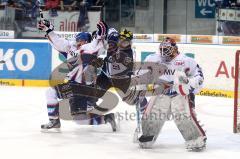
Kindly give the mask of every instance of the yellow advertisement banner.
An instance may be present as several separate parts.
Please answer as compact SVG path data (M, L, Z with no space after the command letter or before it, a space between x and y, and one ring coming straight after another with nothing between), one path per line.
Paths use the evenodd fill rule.
M162 42L164 38L169 37L173 39L178 43L181 42L181 35L179 34L158 34L157 36L157 40L158 42Z
M222 42L222 44L238 45L240 45L240 37L235 36L237 37L231 36L224 36Z
M209 35L192 35L191 38L191 43L207 44L212 44L213 42L213 37Z

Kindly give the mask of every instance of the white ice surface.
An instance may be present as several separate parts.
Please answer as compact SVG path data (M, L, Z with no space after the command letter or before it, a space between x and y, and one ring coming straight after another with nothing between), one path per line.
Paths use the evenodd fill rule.
M197 96L196 101L196 109L198 117L205 126L204 127L207 131L208 140L207 141L207 149L203 152L189 152L184 149L184 141L173 122L167 122L164 126L162 132L158 138L154 148L145 150L139 149L138 144L133 144L133 134L136 125L136 121L121 121L121 131L116 133L112 133L109 125L95 126L80 126L70 121L62 121L62 133L40 133L40 124L47 122L47 115L45 103L45 92L46 88L32 88L10 87L0 87L0 159L16 159L20 158L29 159L57 159L64 158L73 159L77 158L82 159L94 159L98 158L103 159L169 159L173 158L190 159L227 159L240 157L240 135L232 133L233 113L233 100L231 99ZM127 110L130 112L134 111L135 107L130 107L121 102L116 111L123 111Z

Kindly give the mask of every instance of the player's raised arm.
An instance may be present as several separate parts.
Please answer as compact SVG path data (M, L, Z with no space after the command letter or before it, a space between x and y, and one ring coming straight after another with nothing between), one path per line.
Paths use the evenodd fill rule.
M97 30L92 37L93 37L91 42L87 44L83 45L82 46L80 50L83 50L80 52L87 54L92 54L99 55L103 54L104 51L105 53L106 47L106 43L107 45L106 38L108 31L108 27L106 23L102 21L100 21L97 25Z
M54 27L49 20L44 19L44 20L39 21L38 25L38 29L46 32L46 35L45 35L49 40L51 44L54 48L60 52L64 52L68 53L71 48L71 43L70 41L63 38L60 38L54 31Z

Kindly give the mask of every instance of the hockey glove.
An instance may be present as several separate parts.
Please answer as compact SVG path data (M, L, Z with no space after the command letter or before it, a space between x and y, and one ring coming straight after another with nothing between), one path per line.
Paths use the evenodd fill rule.
M99 68L103 66L104 62L105 61L101 58L95 58L97 59L93 59L91 62L91 65L97 68Z
M50 23L51 22L45 19L38 22L38 29L46 32L46 34L47 34L54 30L54 26Z
M190 94L192 89L190 85L190 83L189 79L184 72L178 71L175 72L174 83L173 87L177 92L177 93L183 96Z
M97 30L98 28L97 33L97 35L101 37L105 37L107 35L108 31L108 27L106 23L102 21L100 21L97 25Z

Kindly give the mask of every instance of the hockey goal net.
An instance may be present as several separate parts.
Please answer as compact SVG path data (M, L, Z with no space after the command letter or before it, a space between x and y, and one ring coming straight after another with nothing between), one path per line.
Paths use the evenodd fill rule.
M236 53L235 58L235 73L234 94L234 124L233 129L234 133L240 133L240 82L239 84L240 80L240 72L239 74L240 68L240 51L239 49Z

